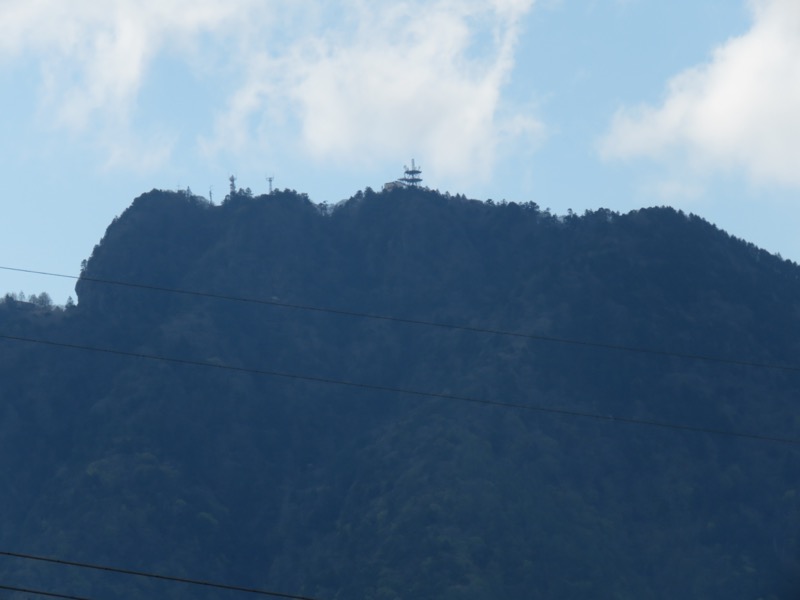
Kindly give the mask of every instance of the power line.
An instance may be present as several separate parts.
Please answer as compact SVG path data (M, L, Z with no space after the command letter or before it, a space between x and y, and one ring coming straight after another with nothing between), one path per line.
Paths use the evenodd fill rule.
M180 583L251 594L295 600L317 600L311 597L242 586L226 584L210 581L172 576L149 572L113 567L104 565L59 559L29 554L0 550L0 555L9 557L87 569L121 574L159 580ZM55 596L63 598L74 598L69 596Z
M740 359L731 359L708 355L678 352L625 345L502 330L424 320L301 304L183 289L90 277L84 275L78 276L42 271L4 266L0 266L2 270L85 281L95 283L221 300L270 306L377 320L494 335L513 337L537 341L658 356L668 357L791 372L800 372L800 365L785 365Z
M575 417L582 417L597 420L655 427L676 430L796 445L800 445L800 438L787 438L680 424L668 422L617 416L536 405L477 398L473 397L402 388L277 371L251 368L127 351L40 339L0 334L0 339L78 350L192 366L211 368L228 371L332 385L448 400Z
M67 600L91 600L91 599L84 597L69 595L26 588L17 587L0 584L0 590L31 594L36 595Z

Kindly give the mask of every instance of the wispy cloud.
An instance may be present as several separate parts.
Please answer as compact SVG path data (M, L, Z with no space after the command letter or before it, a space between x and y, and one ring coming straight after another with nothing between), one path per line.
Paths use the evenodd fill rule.
M415 154L426 156L427 164L443 175L480 174L480 168L490 169L502 135L513 129L520 135L538 135L542 127L535 119L520 114L504 115L501 109L501 91L511 73L519 22L532 5L532 0L438 1L429 2L400 2L388 4L358 1L339 3L347 8L328 15L328 28L304 32L279 51L268 47L250 58L247 80L234 94L225 113L219 117L216 140L206 140L207 148L238 146L283 137L281 144L288 144L277 124L288 123L298 131L300 151L315 159L363 165L377 159Z
M615 116L609 132L601 144L604 155L611 158L648 157L659 159L680 157L699 171L742 170L755 182L800 186L800 146L796 143L800 136L800 33L800 4L794 0L752 0L753 26L743 35L731 39L715 50L708 62L680 73L669 82L666 98L659 107L642 106L620 110Z
M296 128L301 151L318 160L366 164L377 159L415 154L425 156L428 164L443 175L472 173L491 168L501 136L514 128L521 137L539 133L541 125L530 116L503 113L501 94L512 68L519 21L531 7L532 0L455 1L441 0L430 2L401 2L388 4L358 1L339 3L348 7L324 30L303 32L277 53L270 47L251 59L249 74L218 121L217 140L207 140L209 147L239 145L272 138L286 145L286 132L275 125L285 122Z
M694 181L682 179L666 179L643 185L642 192L648 197L654 197L667 202L673 202L684 203L699 199L704 195L705 191L704 187L699 183Z
M502 90L511 74L520 22L533 5L533 0L410 0L387 3L358 0L325 1L299 0L243 0L233 3L226 0L71 0L6 0L0 7L0 62L33 55L42 72L41 112L52 126L104 140L135 134L130 125L147 72L158 58L168 52L195 66L205 61L221 64L231 90L224 105L217 107L215 131L197 137L206 151L242 153L292 138L296 151L316 160L359 162L390 156L425 156L427 164L445 174L472 173L491 168L499 143L539 136L542 125L530 115L509 108L502 100Z
M138 135L131 126L137 98L149 68L162 52L173 50L189 55L202 34L233 31L257 3L246 0L234 4L221 0L111 0L96 2L89 0L5 0L0 6L0 66L21 59L37 63L41 76L41 94L38 101L39 121L46 126L88 136L108 152L108 165L118 164L123 156L134 157L133 146L148 158L136 160L134 168L146 168L166 159L171 145L162 141L167 134L160 133L149 138ZM151 148L148 139L157 140Z
M225 30L242 18L241 10L248 11L253 2L232 3L219 0L109 0L105 2L78 0L63 2L56 0L6 0L0 7L0 60L14 58L29 52L36 57L42 73L46 106L51 109L57 124L75 130L82 130L90 126L100 112L121 120L128 115L150 64L165 48L184 44L204 32Z

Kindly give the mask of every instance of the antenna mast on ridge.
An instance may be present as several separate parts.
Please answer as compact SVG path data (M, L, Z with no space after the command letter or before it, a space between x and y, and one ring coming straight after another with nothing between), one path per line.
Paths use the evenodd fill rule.
M404 176L398 180L411 187L417 187L419 183L421 183L422 179L420 175L422 171L415 163L414 159L412 159L411 168L407 166L404 167Z
M269 194L271 195L273 191L273 187L272 183L274 179L274 177L273 176L269 176L265 179L267 179L269 186Z

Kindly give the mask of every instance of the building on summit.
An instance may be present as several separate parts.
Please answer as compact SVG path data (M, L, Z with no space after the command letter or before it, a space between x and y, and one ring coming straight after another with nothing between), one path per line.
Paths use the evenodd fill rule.
M412 159L411 164L411 168L404 166L404 176L392 182L385 183L383 187L383 191L388 191L394 189L406 187L418 187L422 180L420 176L422 171L419 166L415 164L415 160Z

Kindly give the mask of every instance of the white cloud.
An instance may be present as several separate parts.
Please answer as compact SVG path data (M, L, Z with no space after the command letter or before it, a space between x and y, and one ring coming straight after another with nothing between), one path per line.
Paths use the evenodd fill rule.
M754 20L751 29L743 35L731 39L715 50L709 62L680 73L669 82L666 99L659 107L646 106L618 111L601 147L604 156L618 158L644 156L660 159L677 155L685 157L694 168L707 171L739 169L756 182L800 186L800 110L800 4L795 0L752 0L751 5Z
M154 128L136 109L150 67L167 53L199 69L213 63L222 83L231 87L226 106L218 107L215 133L200 142L207 151L243 152L270 144L281 134L283 147L294 138L296 150L321 161L417 156L444 173L474 173L491 167L498 144L539 136L542 126L533 118L504 106L501 94L512 68L519 23L535 0L408 0L393 2L358 0L128 0L4 0L0 5L0 63L33 57L41 72L40 122L92 138L108 150L110 164L116 164L134 151L147 153L148 138L158 140L142 165L167 160L175 141L169 132L142 137L132 122L140 116L148 132Z
M520 136L540 131L538 123L529 116L523 128L521 114L504 115L501 91L511 71L519 21L531 8L532 0L450 0L380 3L355 0L341 3L346 9L332 27L296 36L286 50L278 53L267 50L252 60L248 78L234 96L226 113L220 118L216 143L228 147L252 141L253 130L263 139L281 139L280 146L286 146L285 132L275 128L274 123L288 123L299 131L300 150L319 160L366 164L375 159L415 155L425 157L427 165L443 175L478 174L491 168L498 144L515 126Z
M37 63L41 76L41 95L38 101L38 122L44 127L65 130L77 135L88 136L107 156L106 167L125 164L137 170L157 167L169 158L174 141L164 141L172 135L166 132L143 136L131 125L137 99L149 67L160 54L175 49L188 55L204 33L225 32L236 29L258 3L252 0L233 3L222 0L84 0L4 0L0 5L0 66L21 59Z
M239 7L247 7L252 1L236 4L222 0L107 0L100 2L89 0L5 0L0 7L0 58L13 58L25 53L32 53L38 60L42 73L45 93L44 109L53 115L55 124L74 130L84 130L100 113L118 119L127 117L150 62L169 45L177 45L203 32L224 28L241 16Z

